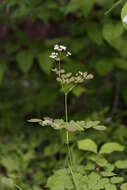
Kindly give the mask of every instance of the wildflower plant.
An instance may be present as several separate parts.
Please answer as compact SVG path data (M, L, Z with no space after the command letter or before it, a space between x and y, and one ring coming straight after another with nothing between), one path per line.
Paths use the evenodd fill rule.
M72 55L66 46L56 44L53 51L49 57L56 63L56 67L51 70L56 74L56 80L60 85L62 91L64 95L65 119L54 119L49 117L45 117L42 119L31 119L27 121L37 123L43 127L48 126L56 130L65 130L66 134L67 156L68 160L67 164L67 168L61 169L55 172L55 174L48 179L47 186L52 190L75 190L73 189L80 190L98 190L102 189L109 190L115 190L116 188L114 184L110 182L109 177L114 177L112 180L117 183L117 178L114 178L115 174L113 172L114 166L111 171L112 166L109 170L107 169L110 165L105 159L103 155L107 150L108 154L114 151L123 151L124 148L120 145L116 143L109 143L110 148L106 148L108 147L103 145L102 150L98 153L97 148L98 150L96 143L90 139L82 140L78 141L78 149L88 151L95 153L89 159L88 165L85 168L83 174L81 168L77 166L78 169L74 166L70 147L69 134L76 132L85 132L90 129L99 130L97 131L102 131L106 129L106 127L100 124L100 121L76 121L68 119L68 96L71 92L76 86L94 78L93 74L86 72L79 71L73 75L71 72L68 73L62 68L61 61L67 57ZM119 183L123 182L123 178L118 178L118 184ZM93 182L93 186L90 186L91 182ZM97 173L99 170L101 173ZM59 183L55 182L59 180ZM126 187L126 184L122 185ZM103 170L101 170L102 166Z

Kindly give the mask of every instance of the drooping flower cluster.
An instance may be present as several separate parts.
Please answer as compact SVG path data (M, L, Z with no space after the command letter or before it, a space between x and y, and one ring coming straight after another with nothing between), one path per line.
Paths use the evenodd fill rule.
M31 122L35 123L35 122L41 125L42 126L50 126L56 130L66 129L67 130L70 132L80 131L84 131L88 129L93 128L93 129L102 131L106 129L105 126L101 125L100 126L100 121L76 121L72 120L67 123L68 122L66 122L62 119L53 119L49 117L44 117L43 120L39 119L30 119L29 122Z
M92 78L95 77L91 74L86 73L88 72L80 72L82 71L77 72L74 76L72 73L65 73L65 70L64 69L58 70L56 67L55 69L51 70L55 72L57 76L58 76L56 80L62 84L75 84L82 83L86 80L94 79Z
M60 61L61 57L61 52L63 52L65 56L68 56L66 57L71 56L71 52L68 51L66 46L62 45L60 45L56 44L55 46L54 44L54 53L53 51L49 57L57 61Z

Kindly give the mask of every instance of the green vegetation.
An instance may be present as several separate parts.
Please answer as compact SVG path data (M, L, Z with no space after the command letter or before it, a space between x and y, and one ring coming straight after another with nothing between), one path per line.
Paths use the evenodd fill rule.
M72 190L76 188L79 190L100 190L98 189L113 190L118 189L127 190L127 178L126 174L127 160L127 133L126 122L127 92L126 85L127 79L126 75L127 67L127 37L126 24L127 6L126 1L102 0L69 0L60 0L54 1L46 0L32 0L28 1L24 0L19 1L13 0L3 0L0 4L0 93L0 188L3 190L18 189L27 190L39 190L43 189L60 190ZM63 96L59 91L59 86L55 81L55 74L51 71L55 64L49 57L52 48L56 44L64 44L71 50L72 55L62 61L62 68L68 72L74 74L81 70L84 74L87 71L94 74L94 79L84 85L80 84L74 88L71 87L71 91L68 97L68 110L69 120L63 116L64 111ZM44 117L50 116L52 118L61 118L61 120L55 119L51 122L51 127L39 127L38 124L26 123L31 118L41 118L35 121L43 125L47 118ZM69 147L73 163L73 168L67 167L69 154L67 154L65 130L69 135ZM67 93L69 88L65 86L62 92ZM61 131L52 129L64 128ZM61 82L61 78L58 75L58 81ZM68 121L69 129L65 126ZM95 123L99 121L103 124ZM105 125L107 129L103 131Z

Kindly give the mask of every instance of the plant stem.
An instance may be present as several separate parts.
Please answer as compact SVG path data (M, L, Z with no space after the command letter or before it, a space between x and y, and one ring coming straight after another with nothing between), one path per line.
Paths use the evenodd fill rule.
M70 171L70 172L72 176L72 177L76 190L78 190L78 188L75 178L73 171L70 165L68 164Z
M69 161L72 168L73 164L72 159L71 152L69 144L69 133L67 129L66 131L66 142L68 151ZM67 93L65 93L65 116L66 124L68 125L68 108L67 97ZM68 127L69 126L67 126L67 127Z
M72 176L72 177L76 190L78 190L78 188L75 178L72 167L73 167L72 157L70 148L69 143L69 133L67 129L66 130L66 141L68 153L68 158L69 156L68 163L69 169ZM68 128L68 110L67 95L69 94L65 93L65 118L67 126Z
M113 4L111 8L105 12L105 15L109 14L110 12L122 2L122 0L118 0L117 2Z
M59 78L60 76L60 60L58 61L59 69L58 67L59 73Z
M21 187L16 184L14 184L15 187L20 190L23 190Z

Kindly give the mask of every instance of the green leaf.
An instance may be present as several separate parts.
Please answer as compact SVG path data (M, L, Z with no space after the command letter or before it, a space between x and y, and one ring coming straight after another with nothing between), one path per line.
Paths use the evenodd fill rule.
M103 145L102 146L100 149L99 153L102 154L110 154L115 151L119 151L120 152L124 150L124 147L121 145L115 142L109 142L111 143L106 143Z
M121 13L121 17L124 28L127 29L127 22L124 22L127 20L124 18L127 18L127 2L126 2L123 7Z
M45 51L47 52L44 52L38 55L38 59L40 67L45 73L49 75L50 74L53 62L52 61L49 57L49 52Z
M110 43L112 40L116 39L123 34L123 27L121 23L117 22L118 23L108 23L104 24L103 29L103 35L105 40Z
M110 184L110 182L108 178L103 178L97 183L99 183L100 189L98 190L102 189L105 189L105 186Z
M117 175L113 172L107 171L103 171L105 172L101 172L101 175L104 177L109 177Z
M84 169L90 171L88 170L92 171L95 170L95 164L91 163L88 163L86 164Z
M17 64L18 62L19 67L24 73L28 73L29 71L32 66L34 58L34 56L31 51L19 51L21 52L17 53L16 58Z
M103 131L107 128L105 126L101 125L96 125L98 126L94 126L93 128L100 131Z
M98 164L96 165L99 165L101 167L106 167L108 163L106 159L100 157L96 157L98 158L94 161Z
M123 183L120 187L121 190L127 190L127 183Z
M105 186L105 190L117 190L115 186L116 185L108 184L106 185Z
M108 172L112 172L113 171L115 167L114 164L112 164L108 163L106 167L106 171Z
M85 127L87 129L91 128L92 127L96 126L101 122L99 121L87 121Z
M20 165L20 161L19 160L15 158L16 159L9 157L3 157L1 161L1 164L5 167L8 172L11 172L19 169Z
M12 188L10 189L14 188L14 184L13 180L7 177L0 177L0 181L2 186L5 188Z
M124 178L122 177L113 177L110 179L112 184L115 184L123 182Z
M97 146L95 142L90 139L84 139L86 140L82 140L78 141L78 147L79 149L92 152L97 153Z
M47 187L51 189L52 190L60 190L69 189L73 189L73 183L71 178L68 174L67 170L66 169L62 169L57 171L52 176L48 178L47 185Z
M119 160L115 162L115 166L119 169L127 169L127 160Z

